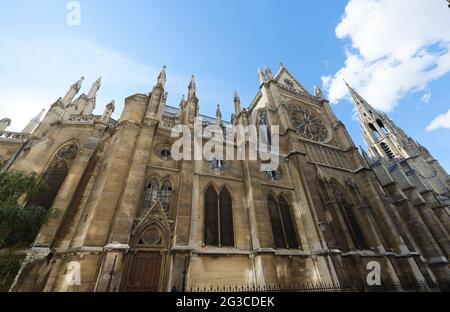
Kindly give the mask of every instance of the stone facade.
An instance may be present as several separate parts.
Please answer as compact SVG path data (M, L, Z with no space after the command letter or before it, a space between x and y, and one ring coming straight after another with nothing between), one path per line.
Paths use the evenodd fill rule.
M359 113L364 140L369 148L369 153L362 153L372 168L381 185L392 200L403 228L401 234L409 249L419 251L428 265L435 271L447 272L450 247L449 225L450 203L450 177L428 150L410 137L385 114L377 111L354 90L350 86L349 88Z
M260 89L248 107L242 110L239 96L235 93L232 123L223 122L219 108L215 118L204 117L204 125L215 124L225 128L234 125L279 125L280 151L276 154L281 164L276 172L260 172L261 161L241 160L220 162L220 171L205 160L174 160L169 152L176 139L171 136L173 126L186 125L194 129L194 119L200 115L194 76L189 85L187 98L176 108L166 105L167 95L165 91L166 73L164 68L150 94L135 94L126 99L120 119L116 121L111 118L115 102L108 104L102 116L92 115L100 80L96 81L87 95L83 94L74 100L81 87L83 79L75 83L64 97L53 104L43 119L30 134L11 134L0 132L0 156L5 170L19 170L36 173L53 188L53 193L38 200L42 205L59 209L60 215L41 229L12 287L12 291L167 291L205 286L229 286L327 283L337 285L366 283L368 262L377 261L381 267L382 281L409 284L425 281L430 285L448 281L448 207L438 206L439 194L405 187L388 173L390 184L380 178L379 169L362 157L342 123L337 119L318 87L311 95L282 65L274 76L269 68L259 71ZM205 236L210 235L211 197L207 194L216 193L219 207L219 238L231 235L233 244L208 244ZM427 158L428 164L438 164Z

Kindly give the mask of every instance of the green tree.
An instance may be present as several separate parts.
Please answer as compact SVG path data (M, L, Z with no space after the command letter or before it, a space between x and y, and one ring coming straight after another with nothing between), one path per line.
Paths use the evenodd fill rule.
M19 200L25 196L28 198L32 198L45 192L46 188L38 182L36 175L17 171L0 172L0 248L14 248L12 249L27 247L34 239L41 226L46 223L52 218L57 217L59 211L52 209L48 210L40 207L19 204Z

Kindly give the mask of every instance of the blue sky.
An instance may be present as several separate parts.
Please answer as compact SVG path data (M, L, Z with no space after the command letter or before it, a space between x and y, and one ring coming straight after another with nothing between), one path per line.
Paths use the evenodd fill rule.
M186 91L191 75L195 73L202 114L215 115L216 104L221 104L224 118L230 120L234 90L238 91L244 105L248 105L258 90L257 66L269 65L275 73L281 61L311 93L314 82L321 86L332 102L337 115L346 125L357 145L363 145L358 122L354 118L353 108L342 82L344 77L374 106L387 112L407 133L430 149L433 155L450 171L450 73L450 12L444 0L408 0L408 10L404 10L405 0L323 0L319 1L231 0L156 1L81 0L81 26L69 26L66 21L68 0L2 1L0 13L0 118L9 117L13 119L12 130L21 130L28 120L65 93L70 85L82 76L86 77L83 87L85 93L98 76L103 76L103 85L99 93L96 110L99 114L110 100L115 99L117 104L115 117L119 117L124 98L136 92L145 93L150 91L163 64L168 66L168 105L178 106L181 97Z

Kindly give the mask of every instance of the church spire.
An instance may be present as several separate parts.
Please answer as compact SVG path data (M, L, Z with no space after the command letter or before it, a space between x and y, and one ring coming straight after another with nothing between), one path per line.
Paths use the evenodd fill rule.
M193 74L188 87L188 95L186 101L182 100L180 106L180 120L184 125L190 124L194 124L195 119L199 114L199 104L198 106L199 101L196 94L196 86L195 77Z
M163 89L165 86L165 84L167 79L166 66L164 65L161 72L160 73L158 77L157 84L161 86Z
M274 79L273 78L273 74L269 67L266 65L265 64L265 69L266 77L270 80Z
M389 161L396 159L405 159L417 155L417 151L415 145L407 135L399 128L383 113L379 112L372 106L346 82L346 84L353 98L356 108L358 111L364 140L369 148L369 151L372 156L381 157Z
M157 81L152 90L149 96L149 104L147 110L146 116L151 118L155 118L161 121L164 111L164 107L166 103L167 97L167 93L164 89L167 77L166 70L166 66L164 65L160 73L157 78Z
M84 77L81 77L79 80L72 85L67 93L63 99L63 101L62 99L63 104L67 106L71 104L74 98L77 94L81 88L82 82L84 81Z
M234 103L235 115L237 116L241 111L241 103L240 98L237 92L238 91L235 91L234 96Z
M359 113L361 118L373 118L374 113L378 113L376 109L374 108L360 95L345 81L344 81L347 86L354 101L356 107Z
M42 109L40 113L32 119L30 121L27 125L23 130L22 133L31 134L39 124L42 117L45 111L45 109Z
M219 103L217 106L216 115L216 123L217 125L221 125L222 123L222 115Z
M265 83L266 81L263 71L262 72L261 68L258 67L258 74L261 85Z
M196 86L195 77L196 76L192 75L190 83L188 89L188 100L193 99L191 98L196 98Z
M96 97L97 93L101 86L101 83L102 79L100 76L93 84L87 96L90 99L94 99Z

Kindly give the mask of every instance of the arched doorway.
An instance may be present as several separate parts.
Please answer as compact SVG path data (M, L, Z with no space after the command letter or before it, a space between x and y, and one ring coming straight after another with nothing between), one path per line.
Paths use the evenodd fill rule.
M136 238L132 249L128 255L124 280L122 290L132 292L155 292L164 291L166 266L167 262L167 236L162 226L154 222L144 228Z

